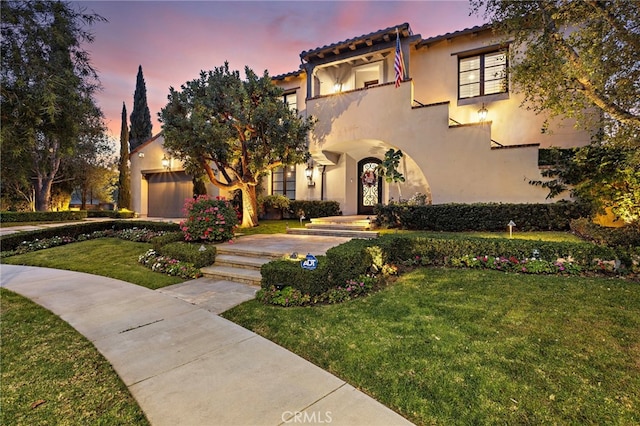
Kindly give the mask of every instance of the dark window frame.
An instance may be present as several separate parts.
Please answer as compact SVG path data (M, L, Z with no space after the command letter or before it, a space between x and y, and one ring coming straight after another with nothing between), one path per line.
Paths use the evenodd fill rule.
M508 72L509 64L509 60L508 49L501 48L499 49L495 49L464 54L459 54L458 57L457 83L458 93L458 100L463 100L495 95L508 94L509 92L509 76ZM477 82L472 84L479 84L479 95L461 97L461 87L471 85L469 84L465 84L463 85L461 80L462 74L460 65L462 60L479 57L479 66L478 70L479 74L479 78ZM498 78L487 79L486 74L485 57L497 54L505 54L504 77ZM486 94L486 83L488 82L502 80L504 83L504 89L500 91Z
M271 175L271 195L277 195L275 194L283 195L292 200L296 200L296 167L292 170L286 170L291 166L282 166L272 170ZM280 183L282 184L282 189L276 189L276 184ZM286 176L289 171L292 176Z

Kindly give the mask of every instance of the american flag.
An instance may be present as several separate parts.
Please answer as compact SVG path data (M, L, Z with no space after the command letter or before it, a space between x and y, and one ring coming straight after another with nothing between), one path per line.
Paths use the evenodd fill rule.
M404 76L404 60L400 42L399 33L397 32L396 46L394 63L395 77L395 87L398 88Z

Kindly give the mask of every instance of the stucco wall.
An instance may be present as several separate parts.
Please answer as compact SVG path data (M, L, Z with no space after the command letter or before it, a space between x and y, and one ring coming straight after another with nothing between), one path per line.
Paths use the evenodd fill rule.
M165 152L163 148L163 144L164 140L162 135L157 135L132 152L130 158L132 209L142 217L148 217L149 194L148 181L144 178L144 174L155 173L164 173L168 172L162 167L162 158L166 155L168 159L171 156ZM172 171L184 171L182 162L172 157L170 165ZM207 193L212 196L216 196L220 194L219 190L208 182L206 185Z
M526 105L521 106L524 98L521 93L516 93L516 88L510 85L510 92L504 100L505 95L492 95L468 99L458 102L458 53L484 47L497 45L500 41L488 31L475 36L469 35L441 41L429 46L411 50L411 74L415 87L415 99L424 104L450 101L450 116L458 122L466 124L478 121L478 111L484 103L488 111L487 119L493 121L492 134L493 139L504 145L539 143L542 148L553 146L562 147L572 147L584 145L590 141L589 132L575 130L573 120L552 119L550 127L551 133L542 134L541 130L545 119L545 115L537 115L532 111L526 109Z
M411 108L412 82L404 82L399 89L392 85L309 100L307 107L310 114L318 118L318 123L311 139L310 149L312 153L327 151L341 154L339 163L327 175L328 198L340 201L345 214L354 214L356 205L357 163L360 159L371 156L382 159L387 148L401 149L407 157L404 173L409 179L409 183L403 186L403 197L408 198L415 192L431 192L434 203L495 201L500 202L545 202L546 191L528 184L529 180L541 178L537 163L537 146L496 150L491 148L492 123L449 127L449 104ZM395 195L395 186L386 184L384 201Z

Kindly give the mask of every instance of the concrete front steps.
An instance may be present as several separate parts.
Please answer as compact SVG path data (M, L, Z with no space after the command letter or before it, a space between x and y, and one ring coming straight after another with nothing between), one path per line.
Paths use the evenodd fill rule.
M304 228L288 228L286 234L331 236L355 238L368 239L376 238L379 236L378 232L370 230L373 228L372 220L366 216L335 216L329 217L311 219L311 223L306 224Z
M214 265L201 268L203 276L214 279L237 282L251 285L260 286L261 280L260 268L264 264L272 260L281 258L283 255L271 253L256 251L237 250L232 247L218 247Z
M303 236L340 237L369 239L378 237L378 232L371 231L372 225L371 220L364 216L338 216L314 219L304 228L289 228L286 233L293 236L286 242L274 237L265 235L261 241L255 241L251 244L222 244L217 247L217 253L214 265L201 268L203 276L217 280L237 282L251 285L260 286L261 280L260 270L262 265L274 259L280 259L293 252L300 253L312 252L316 254L324 254L328 246L318 247L318 240L326 242L326 239L312 237L307 239ZM347 240L337 239L341 241L331 242L329 246L337 245Z

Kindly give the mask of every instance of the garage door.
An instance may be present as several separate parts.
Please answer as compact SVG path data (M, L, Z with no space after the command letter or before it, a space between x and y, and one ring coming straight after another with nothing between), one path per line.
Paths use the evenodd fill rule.
M164 173L156 173L147 175L149 192L148 197L148 217L165 217L169 218L184 217L182 210L185 199L193 197L193 189L192 180L190 176L183 172L168 172Z

